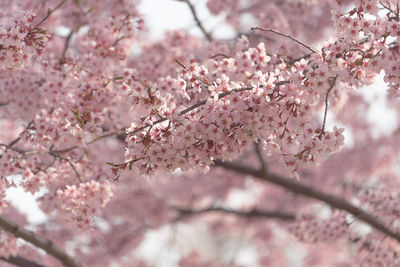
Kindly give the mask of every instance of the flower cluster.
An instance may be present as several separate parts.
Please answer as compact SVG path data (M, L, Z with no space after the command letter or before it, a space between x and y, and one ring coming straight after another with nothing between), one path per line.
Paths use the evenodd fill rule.
M127 131L128 150L126 154L127 160L125 164L117 165L124 168L128 165L138 167L143 173L152 174L157 168L172 170L179 168L185 171L194 167L207 168L215 158L232 159L242 151L253 141L260 139L267 150L280 152L290 172L296 173L299 161L303 164L316 164L328 154L340 148L343 143L343 129L334 128L332 133L319 126L313 125L313 107L321 106L336 83L339 75L347 70L327 56L328 52L311 56L313 64L309 64L303 59L290 66L281 63L277 65L268 65L271 59L266 53L265 45L261 43L255 48L246 48L247 39L242 38L234 58L209 59L203 66L190 57L187 65L179 62L178 76L175 80L168 77L161 81L161 89L170 87L181 95L183 101L175 100L175 105L169 104L170 94L159 94L155 97L160 105L153 105L152 111L145 121L134 123ZM336 77L328 77L327 73L333 70L337 72ZM340 76L340 84L346 84L346 80ZM156 89L159 84L153 84Z
M79 229L95 229L103 232L87 231L73 242L75 254L86 258L89 265L125 264L114 259L133 254L143 236L136 238L137 232L181 219L191 212L180 210L177 206L198 208L231 201L236 194L251 192L251 204L245 204L235 215L245 216L247 211L263 202L279 211L284 206L289 215L279 219L296 221L290 231L302 241L313 242L344 240L361 244L370 254L364 262L371 265L398 265L397 247L384 240L381 250L373 241L378 231L371 230L362 241L342 237L353 237L347 215L342 212L334 213L328 218L300 218L294 213L300 210L306 214L311 210L309 202L296 196L295 200L278 189L247 179L243 175L215 168L205 175L200 174L219 160L239 160L248 167L260 166L258 160L265 156L268 171L298 176L300 183L315 185L315 190L328 191L346 199L359 201L362 209L378 217L382 224L393 230L399 229L399 193L391 188L398 188L398 153L400 141L398 129L388 138L373 139L368 117L369 102L357 93L357 89L371 84L380 73L389 88L388 99L398 119L400 110L396 99L400 94L399 42L400 30L397 1L357 0L334 1L330 0L271 0L267 6L258 0L207 1L208 9L237 30L237 40L220 40L215 31L207 42L182 30L168 32L159 41L149 41L146 34L137 34L143 27L143 19L137 12L138 0L104 0L42 1L20 0L17 4L3 1L0 7L0 213L7 213L6 190L15 185L33 194L44 193L37 201L56 227L43 226L43 235L55 232L56 241L68 245L71 238L69 224ZM266 250L276 238L272 224L251 220L248 238L255 244L261 265L268 265L275 256L285 265L285 257L280 241ZM233 216L214 216L219 210L213 210L213 215L201 217L215 234L236 233L244 221ZM17 243L11 236L0 234L0 254L4 257L15 255ZM340 151L344 143L344 129L329 123L333 120L353 134L354 146ZM307 249L307 266L321 266L315 251ZM197 264L203 260L194 253L180 260L181 264ZM251 33L241 18L251 18L258 27ZM327 265L352 265L331 258ZM380 188L377 183L391 180L390 186ZM332 40L321 42L327 32L331 34ZM142 178L141 174L158 176L151 180ZM285 231L288 223L273 226ZM359 193L372 184L371 193ZM65 224L66 232L54 230ZM62 27L69 28L65 36Z
M47 39L46 32L38 28L33 28L32 24L35 18L34 14L30 12L23 12L3 13L0 9L0 69L19 69L27 65L34 55L41 55L42 53Z
M78 229L85 229L91 226L92 221L92 217L98 215L100 212L100 208L104 207L110 200L113 195L112 190L112 185L107 182L100 183L92 180L92 181L85 183L81 183L78 188L74 185L68 186L63 190L59 189L56 194L56 200L59 206L64 210L71 221L75 223Z

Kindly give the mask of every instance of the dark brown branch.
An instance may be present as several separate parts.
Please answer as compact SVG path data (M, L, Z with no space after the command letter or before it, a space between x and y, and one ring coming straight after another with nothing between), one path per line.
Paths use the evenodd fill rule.
M292 40L301 45L309 50L313 53L316 53L316 50L313 49L309 46L295 38L290 35L282 33L273 29L269 29L258 27L252 27L251 30L258 30L267 32L271 32L281 36L283 36Z
M6 106L11 102L9 101L5 102L0 102L0 107Z
M43 238L38 236L32 232L27 230L13 222L4 216L0 216L0 228L3 230L8 232L12 234L17 238L21 238L37 247L42 249L59 260L64 266L69 267L82 267L81 263L74 258L68 255L65 251L58 247L49 240Z
M6 147L7 149L11 149L15 144L19 142L21 138L21 133L17 138L13 140L7 145L1 144L1 145ZM34 122L32 119L28 124L26 128L22 133L23 133L29 130L30 126L31 127Z
M296 62L300 61L300 60L309 58L314 53L311 53L304 55L300 57L290 60L285 60L285 63L289 65L291 65L295 63Z
M60 65L64 64L66 61L66 54L70 44L71 39L74 33L74 32L72 29L69 34L67 36L65 40L64 47L62 53L62 54L59 61Z
M228 58L232 58L231 57L222 53L218 53L214 55L209 58L214 59L218 57Z
M37 25L33 27L31 31L30 31L31 33L38 29L42 23L43 23L49 18L52 13L53 13L59 8L67 2L69 0L65 0L61 1L54 9L48 9L48 11L46 15Z
M75 166L70 159L67 158L62 156L55 153L55 152L51 150L47 153L50 155L54 158L56 159L56 158L62 161L66 161L70 166L73 170L79 181L80 183L81 181L80 175Z
M0 257L0 260L7 262L16 266L23 267L46 267L43 265L38 263L27 259L19 256L14 256L16 257L11 256L7 258L3 257Z
M252 90L254 88L252 87L245 87L241 88L233 89L231 91L220 93L218 96L219 99L229 95L233 93L239 92ZM207 103L207 100L203 100L203 101L197 103L183 110L179 113L179 115L183 115ZM163 118L156 121L151 125L145 125L133 131L127 133L126 135L133 134L149 127L154 125L158 124L167 120L167 118Z
M255 209L247 211L242 211L228 208L218 207L212 207L214 206L202 209L192 209L176 207L170 208L178 212L183 216L187 216L198 215L206 213L215 212L220 212L234 215L249 218L272 218L284 220L288 220L290 221L295 220L296 216L294 214L280 211L278 210L271 210L273 211Z
M331 85L326 94L325 101L325 107L323 121L321 129L320 137L321 136L323 135L325 131L325 127L327 115L328 109L328 103L329 105L328 98L330 93L334 87L338 76L337 74L335 77L330 77L333 78Z
M195 8L191 2L189 1L191 0L175 0L178 1L183 2L187 4L188 5L195 20L197 25L202 32L205 36L208 41L212 41L213 38L212 37L210 33L206 31L206 30L203 25L198 16Z
M255 178L275 184L295 193L305 196L309 198L316 199L326 203L334 208L345 211L351 214L360 220L368 224L377 230L391 237L400 242L400 233L393 231L381 221L377 218L363 210L353 205L347 201L336 196L325 193L311 186L302 184L293 179L286 178L270 173L263 172L250 167L235 163L216 160L214 163L217 166L243 174L252 176Z
M152 125L145 125L127 133L122 133L128 128L126 127L125 127L120 130L106 134L100 136L87 143L88 145L93 143L99 140L107 137L116 136L121 140L125 139L126 136L129 135L139 132L147 128L158 124L168 120L167 118L163 118L153 122ZM252 87L244 87L242 88L232 89L231 91L220 93L218 96L219 99L229 95L233 93L252 90L254 88ZM197 103L183 110L179 113L179 115L183 115L207 103L207 99ZM69 148L65 150L56 151L59 152L64 152L70 150L74 148ZM284 84L283 82L280 82L275 85L278 86ZM289 82L284 82L287 83ZM78 147L73 147L76 148Z

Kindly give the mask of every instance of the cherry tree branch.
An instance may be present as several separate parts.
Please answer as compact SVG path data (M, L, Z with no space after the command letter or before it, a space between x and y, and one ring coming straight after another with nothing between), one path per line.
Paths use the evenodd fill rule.
M4 257L0 257L0 260L7 262L16 266L23 267L46 267L43 265L38 263L27 259L20 256L11 256L7 258Z
M301 45L309 50L313 53L316 53L316 50L315 50L309 46L302 42L290 35L282 33L273 29L269 29L258 27L252 27L251 30L258 30L267 32L271 32L281 36L283 36L292 40Z
M153 126L168 120L167 118L161 118L161 119L154 121L151 125L149 124L140 127L134 130L129 132L125 132L128 127L124 127L118 130L105 134L96 137L92 140L87 142L86 145L89 145L98 141L105 138L115 136L120 140L123 141L125 140L126 136L139 132L145 129ZM235 88L227 92L223 92L218 94L218 100L233 93L236 93L244 91L250 91L255 87L250 86L246 86L248 87ZM185 114L207 103L208 99L206 99L195 104L187 108L182 110L179 114L180 116ZM51 150L51 152L56 153L64 153L76 149L81 148L76 145L68 148L57 150ZM288 80L280 81L275 84L276 88L282 85L290 83L289 79ZM23 151L21 152L25 153L28 151ZM35 153L35 150L30 152ZM6 146L7 145L1 144L0 145ZM19 151L21 150L16 150Z
M227 92L220 93L218 96L218 100L219 99L229 95L233 93L245 91L249 91L253 89L253 87L249 86L251 87L245 87L241 88L233 89ZM199 102L183 110L179 113L179 115L183 115L201 106L206 104L208 99ZM158 124L167 120L167 118L163 118L153 122L152 125L145 125L130 132L126 133L126 135L134 134L135 133L154 125Z
M400 242L400 233L393 231L381 221L377 218L363 210L353 205L347 201L334 195L323 192L311 186L302 184L293 179L283 177L270 173L264 172L261 170L257 170L251 167L231 162L224 162L216 159L213 163L217 166L246 175L250 175L257 179L275 184L295 193L305 196L309 198L316 199L326 203L332 207L337 209L346 211L362 221L368 224L377 230L391 237Z
M197 25L202 32L205 36L208 41L212 41L213 38L212 37L210 33L206 31L206 30L203 25L197 14L197 12L194 6L190 1L191 0L175 0L177 1L186 3L188 5L195 20Z
M72 29L65 39L64 46L61 57L60 57L59 61L60 65L64 64L66 61L66 54L70 44L71 39L74 33L74 32Z
M302 56L291 60L285 60L285 62L289 65L291 65L295 63L296 62L300 61L302 59L306 59L310 57L311 57L311 55L315 54L313 53L309 53L307 54Z
M8 149L12 149L13 146L21 140L21 133L20 136L19 136L10 142L8 145L4 144L0 144L0 146L3 146L7 148ZM22 133L26 132L31 127L34 122L33 120L31 121L27 124L27 125L25 129ZM22 151L18 149L17 151Z
M154 121L151 125L147 124L127 133L122 132L124 131L129 127L123 127L122 129L109 133L99 136L95 138L87 143L85 144L89 145L101 139L108 137L115 136L122 141L124 140L127 135L130 135L141 131L145 129L163 122L169 120L166 118L161 118L161 119ZM218 99L222 98L236 92L249 91L253 89L253 87L249 86L251 87L246 87L233 89L227 92L225 92L218 94ZM180 112L179 113L180 116L185 114L207 103L207 100L203 100L185 109ZM65 149L56 151L57 152L65 152L75 148L77 148L77 146ZM275 86L279 86L285 83L287 83L290 81L284 81L282 82L278 82Z
M145 129L153 126L168 120L167 118L161 118L161 119L154 121L151 125L149 124L140 127L134 130L127 133L125 132L128 127L124 127L116 131L111 132L97 137L90 141L85 144L89 145L107 137L115 136L122 141L124 141L125 137L132 134L139 132ZM236 88L231 90L227 92L223 92L218 94L218 99L222 98L231 94L240 92L245 91L249 91L253 89L253 87L249 86L248 87ZM206 104L208 99L206 99L195 104L187 108L182 110L179 114L180 116L185 114L201 106ZM64 153L76 149L81 148L76 145L64 149L56 150L52 150L47 152L54 157L55 153ZM38 152L34 151L25 151L18 148L14 148L9 145L0 143L0 145L13 150L25 155L29 152L29 153L34 154ZM276 87L289 83L291 81L280 81L275 84ZM18 137L17 141L11 145L13 145L21 139Z
M249 91L253 89L252 85L247 87L237 88L231 90L227 92L219 93L218 95L218 99L222 98L231 94L234 93L245 91ZM158 124L167 120L167 118L163 118L156 121L155 121L150 125L145 125L132 131L125 134L124 136L128 135L133 134L154 125ZM183 115L201 106L206 104L208 99L199 102L183 110L179 113L179 115ZM291 81L280 81L275 84L276 87L289 83ZM111 134L107 134L107 136L119 135L117 134L113 133ZM98 138L102 138L104 136L102 136ZM88 144L92 143L93 142L89 142Z
M331 81L331 85L326 94L325 101L325 107L323 120L323 124L322 124L320 136L322 136L323 135L325 131L325 127L327 115L328 109L328 103L329 105L328 98L330 93L334 87L335 86L338 75L338 74L334 77L330 77L334 80Z
M79 181L80 182L81 182L81 178L80 175L75 166L70 159L67 158L57 154L53 151L51 150L47 153L50 155L55 159L58 159L62 161L66 161L70 166L74 172L77 177Z
M82 264L74 258L69 255L63 250L55 245L51 241L38 236L34 232L29 231L13 222L9 219L4 216L0 216L0 228L5 231L6 231L12 234L17 238L21 238L37 247L42 249L59 260L64 266L69 267L82 267Z
M38 29L41 25L42 24L49 18L52 13L53 13L68 1L69 0L62 0L56 7L52 9L48 9L48 11L46 15L39 23L34 26L30 32L33 32Z
M295 220L296 216L294 214L280 211L278 210L271 210L273 211L265 210L253 209L248 211L244 211L227 208L221 207L212 206L207 208L199 209L195 209L176 207L172 207L170 208L178 212L183 216L199 215L201 214L213 212L220 212L248 218L273 218L290 221Z

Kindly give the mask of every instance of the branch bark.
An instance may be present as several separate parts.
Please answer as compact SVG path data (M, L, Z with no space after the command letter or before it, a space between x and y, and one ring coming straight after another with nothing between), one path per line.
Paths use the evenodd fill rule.
M360 220L368 224L377 230L391 237L400 242L400 233L393 231L381 221L377 218L343 199L333 195L325 193L317 189L307 185L302 184L292 179L283 177L270 173L264 172L261 170L257 170L253 168L239 164L230 162L224 162L216 159L213 163L217 166L246 175L249 175L260 180L272 183L293 192L310 198L319 200L328 204L332 207L338 209L343 210L354 216Z
M325 101L325 107L323 121L321 129L320 137L321 136L325 133L325 127L327 115L328 109L328 103L329 105L328 98L330 93L335 86L337 78L338 78L338 74L335 75L337 76L332 77L333 81L332 79L331 85L326 94Z
M227 92L223 92L218 94L218 99L220 99L233 93L237 93L245 91L249 91L253 89L255 87L249 86L246 87L238 88L231 89L231 90ZM142 130L154 125L158 124L162 122L167 121L167 118L163 118L156 121L155 121L150 125L145 125L132 131L123 134L123 138L124 138L128 135L134 134L134 133L142 131ZM208 99L201 101L185 109L180 112L179 113L180 116L185 114L207 103ZM283 80L285 81L280 81L275 84L275 88L291 82L288 80ZM100 138L102 138L115 135L119 135L114 132L114 133L101 136L96 139L96 141ZM94 142L95 141L91 141L86 144L90 144ZM126 129L127 127L123 128Z
M21 238L37 247L42 249L59 260L64 266L69 267L82 267L81 263L74 258L67 254L65 251L58 247L49 240L43 238L36 235L32 232L27 230L13 222L4 216L0 216L0 228L3 230L8 232L12 234L17 238Z
M69 0L64 0L60 2L56 7L52 9L48 9L48 11L46 15L39 23L34 26L30 32L31 33L37 30L50 16L52 14Z
M206 30L203 25L197 14L196 10L192 3L191 4L190 0L175 0L177 1L184 2L188 5L195 20L197 25L204 35L208 41L212 41L213 38L212 38L211 34L207 31Z
M234 93L245 91L249 91L253 89L253 87L249 86L250 87L236 88L231 90L227 92L219 93L218 95L218 99L222 98L231 94ZM183 115L201 106L206 104L208 99L197 103L179 112L179 115ZM155 125L168 120L166 119L168 118L163 118L153 122L152 125L145 125L133 131L127 133L124 136L133 134L149 127L153 125Z
M219 207L214 207L212 206L207 208L201 209L193 209L177 207L172 207L173 210L175 210L184 216L187 215L199 215L204 213L215 212L220 212L234 215L249 218L273 218L282 220L286 220L291 221L296 219L295 215L291 213L284 212L277 210L265 210L253 209L248 211L244 211L227 208Z
M14 257L12 256L7 258L1 257L0 256L0 260L7 262L16 266L23 267L45 267L44 265L38 264L39 263L27 259L20 256L16 256Z
M278 31L273 29L269 29L258 27L252 27L251 30L258 30L266 32L270 32L276 34L290 39L294 41L304 47L311 51L312 53L316 53L316 50L315 50L309 46L290 35L283 33L282 33Z

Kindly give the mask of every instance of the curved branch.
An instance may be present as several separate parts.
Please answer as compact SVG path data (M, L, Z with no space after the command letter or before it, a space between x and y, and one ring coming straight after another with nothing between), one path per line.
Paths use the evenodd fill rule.
M229 95L233 93L245 91L249 91L253 89L253 87L249 86L250 87L236 88L231 90L227 92L219 93L218 95L218 99L222 98ZM201 106L206 104L208 99L199 102L179 112L179 115L183 115ZM128 135L136 133L151 126L158 124L162 122L167 121L167 118L163 118L153 122L152 125L145 125L130 132L126 133L126 135Z
M27 259L20 256L11 256L7 258L3 257L0 257L0 260L7 262L16 266L23 267L46 267L43 265L38 263Z
M177 1L184 2L188 5L195 20L197 25L202 32L205 36L208 41L212 41L213 38L212 37L210 33L206 31L206 30L203 25L198 16L195 8L191 2L189 1L191 0L175 0Z
M214 160L214 165L243 174L252 176L255 178L275 184L295 193L300 194L309 198L316 199L326 203L332 207L337 209L346 211L376 229L400 242L400 233L393 231L381 221L377 218L363 210L355 206L343 199L333 195L322 192L317 189L307 185L302 184L292 179L285 178L271 173L267 173L250 167L235 163L229 162L223 162L219 160Z
M81 263L74 258L68 255L65 251L58 247L49 240L43 238L36 235L32 232L27 230L13 222L4 216L0 216L0 228L3 230L8 232L12 234L17 238L21 238L37 247L42 249L59 260L64 266L69 267L82 267Z
M43 18L42 19L39 23L34 26L30 32L31 33L37 30L41 24L43 24L50 16L52 14L69 0L62 0L56 7L52 9L48 9L48 11L45 17Z
M74 32L72 29L65 39L64 47L62 53L62 54L59 60L60 67L61 69L61 65L63 65L66 61L66 54L70 44L71 39L74 33Z
M197 215L205 213L214 212L220 212L239 216L249 218L273 218L292 221L296 218L294 214L280 211L278 210L265 210L253 209L248 211L244 211L227 208L210 206L210 207L202 209L192 209L177 207L172 207L170 208L178 212L183 216L190 215Z
M249 91L255 88L251 86L246 86L248 87L236 88L229 90L231 91L223 92L218 94L218 99L220 99L233 93L236 93L244 91ZM167 121L167 118L163 118L156 121L155 121L150 125L148 124L122 135L121 138L125 138L128 135L130 135L141 131L151 126L153 126L162 122ZM207 103L208 99L201 101L185 109L180 112L179 113L180 116L185 114ZM280 81L275 84L275 88L291 82L288 80L283 80L285 81ZM114 135L119 135L114 132L114 133L98 137L97 139ZM92 141L88 143L86 144L90 144L94 142Z
M55 152L50 149L51 150L47 153L50 155L55 159L59 159L61 161L66 161L70 166L74 172L77 177L79 182L81 183L81 179L80 175L75 166L70 159L67 158L59 155L55 153Z
M258 30L267 32L271 32L276 34L290 39L294 41L304 47L311 51L312 53L316 53L316 50L315 50L309 46L302 42L290 35L282 33L273 29L269 29L258 27L252 27L251 30Z

